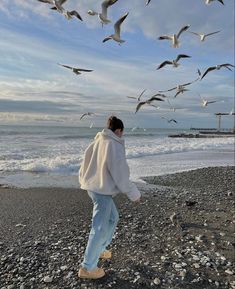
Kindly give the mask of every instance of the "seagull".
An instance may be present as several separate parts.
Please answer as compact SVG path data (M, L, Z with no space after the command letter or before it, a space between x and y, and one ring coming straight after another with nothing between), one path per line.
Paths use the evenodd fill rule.
M178 33L179 34L173 34L172 36L164 35L159 37L158 39L161 40L171 40L172 42L172 47L174 48L178 48L179 46L179 38L182 32L186 31L190 26L191 25L187 25L183 27L182 27Z
M66 10L61 6L68 0L39 0L37 1L49 4L54 5L51 9L53 10L57 10L58 12L62 13Z
M73 17L74 16L78 18L79 20L83 21L82 17L80 15L77 11L73 10L74 11L64 11L63 14L68 20L72 19Z
M174 119L169 119L165 117L161 117L162 119L166 119L168 123L173 122L177 124L178 122Z
M158 70L165 66L166 65L173 65L174 68L175 66L175 68L179 66L178 60L179 62L180 58L188 58L192 57L185 54L180 54L176 56L178 57L177 58L171 61L167 60L161 63L157 68L157 70Z
M128 98L137 99L138 103L139 102L141 97L144 93L146 90L145 88L138 97L128 96L127 95Z
M135 113L137 113L139 109L140 109L142 105L148 104L152 104L150 103L155 100L158 101L165 101L163 99L155 96L152 96L151 98L146 101L141 102L140 101L136 107L136 109Z
M90 116L95 115L95 114L91 112L89 112L82 114L82 116L80 118L81 121L85 116Z
M107 24L111 22L108 18L107 20L107 11L108 7L109 7L116 3L119 0L104 0L101 5L102 9L102 12L100 13L98 13L92 10L88 10L87 13L87 14L91 16L98 15L98 17L102 24L102 26L105 24Z
M116 22L114 26L115 34L113 34L107 37L103 40L103 43L109 40L113 39L115 41L119 43L119 45L124 42L126 41L124 39L123 41L120 37L121 27L122 22L125 20L129 13L124 14L117 22Z
M73 18L73 16L77 17L79 20L83 21L82 17L80 15L77 11L73 10L74 11L66 11L62 5L68 0L37 0L41 2L50 4L54 5L56 5L51 8L52 10L56 10L60 13L62 14L69 20Z
M146 7L151 1L151 0L147 0L146 3Z
M195 32L189 31L189 33L191 33L200 37L200 41L202 42L206 40L204 39L208 36L219 33L220 32L222 31L217 31L206 34L203 34Z
M77 68L66 65L64 65L59 63L57 64L66 68L70 69L77 75L81 74L81 72L91 72L94 70L85 69Z
M224 67L231 71L233 71L228 67L235 67L234 65L227 63L225 64L223 64L210 67L205 71L201 78L201 81L207 74L207 73L213 70L219 70Z
M208 5L212 2L216 0L206 0L205 2L207 6ZM224 5L224 4L223 0L217 0L219 2Z
M217 102L218 101L207 101L209 100L202 99L201 105L203 106L201 107L205 107L209 104Z
M68 0L37 0L44 3L52 4L50 5L56 5L51 8L52 10L56 10L61 13L63 13L65 10L63 6L62 5Z
M189 90L184 87L187 86L193 83L194 82L195 82L194 80L193 82L185 83L187 84L177 85L177 86L172 88L165 91L158 91L160 92L164 92L176 90L176 93L174 97L176 97L178 94L183 93L186 91L187 91Z
M61 6L68 0L39 0L37 1L49 4L56 5L50 9L56 10L57 8L57 6Z

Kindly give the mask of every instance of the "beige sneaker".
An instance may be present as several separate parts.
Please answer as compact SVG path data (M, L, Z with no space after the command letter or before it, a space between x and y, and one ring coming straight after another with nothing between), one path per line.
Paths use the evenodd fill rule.
M105 251L101 253L100 258L103 259L111 259L112 255L111 251L107 250L105 250Z
M78 275L79 278L93 279L97 279L102 278L105 274L104 270L101 268L97 268L91 271L87 271L87 270L81 267L79 270Z

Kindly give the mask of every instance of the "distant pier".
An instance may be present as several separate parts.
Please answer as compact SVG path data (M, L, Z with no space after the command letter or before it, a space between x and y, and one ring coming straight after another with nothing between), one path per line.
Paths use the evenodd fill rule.
M189 138L209 138L228 137L235 137L235 117L234 120L234 127L231 129L221 129L221 117L224 116L232 115L234 118L235 113L230 113L232 112L228 113L215 113L216 118L218 118L218 128L201 128L191 127L190 130L194 130L199 132L197 133L184 133L174 134L168 135L168 137L172 137Z

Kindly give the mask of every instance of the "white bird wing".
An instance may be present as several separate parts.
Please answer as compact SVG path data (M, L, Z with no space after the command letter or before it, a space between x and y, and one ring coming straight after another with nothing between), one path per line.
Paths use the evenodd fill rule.
M43 3L54 4L53 1L54 0L38 0L38 1Z
M144 102L139 102L137 106L136 105L136 109L135 113L137 113L141 106L145 104L146 104L145 100Z
M102 15L105 16L103 17L107 19L107 11L108 7L112 5L118 1L119 0L104 0L101 5L102 9Z
M218 101L209 101L206 103L210 104L208 103L214 103Z
M184 87L189 85L193 83L194 82L196 81L194 79L194 81L186 83L181 85L180 86Z
M136 99L136 97L131 96L127 96L127 98Z
M178 88L176 87L163 91L159 91L159 92L163 92L172 91Z
M183 27L182 27L178 33L177 36L178 39L179 37L180 36L182 32L186 31L190 26L191 25L187 25Z
M199 36L202 35L196 32L189 31L189 33Z
M120 37L120 33L121 29L120 30L121 25L128 15L130 13L127 13L125 14L115 23L114 28L116 34Z
M190 58L191 56L184 54L180 54L176 56L178 57L174 60L177 62L178 62L180 58Z
M172 37L167 35L163 35L158 38L160 40L172 40Z
M226 64L222 64L219 66L224 67L226 67L228 70L233 71L228 67L230 66L231 67L235 67L234 65L227 63Z
M69 69L73 69L73 67L66 65L65 65L58 63L58 65L62 66Z
M57 2L58 2L60 6L64 4L67 0L57 0Z
M80 120L86 116L87 115L89 114L87 113L86 113L82 114L82 116L80 118Z
M102 14L104 18L107 18L107 9L109 5L108 6L109 0L104 0L106 1L103 1L101 5L102 9Z
M92 72L94 70L87 69L75 68L76 70L81 71L88 72Z
M205 33L205 37L215 34L219 33L221 31L217 31L213 32L210 33L206 34Z
M80 20L83 21L83 20L79 13L75 10L68 12L71 16L75 16L76 17Z
M211 71L216 69L216 66L212 66L214 67L209 67L204 73L201 78L202 80L206 75L207 73Z
M143 95L146 90L145 88L141 93L137 99L139 102L142 95Z
M165 66L166 65L170 65L174 64L170 61L167 60L163 62L157 67L157 71L158 70Z

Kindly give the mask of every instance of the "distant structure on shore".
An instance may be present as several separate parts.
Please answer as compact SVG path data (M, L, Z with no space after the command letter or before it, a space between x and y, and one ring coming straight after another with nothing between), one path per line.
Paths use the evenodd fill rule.
M218 120L218 125L217 129L215 128L199 128L191 127L190 130L195 130L199 132L197 133L183 133L167 135L170 137L176 137L195 138L204 138L223 137L234 137L235 135L235 116L234 118L235 113L233 112L229 112L231 113L215 113L215 115ZM234 123L233 128L229 129L221 129L221 120L222 116L229 116L227 115L232 115L234 119Z

